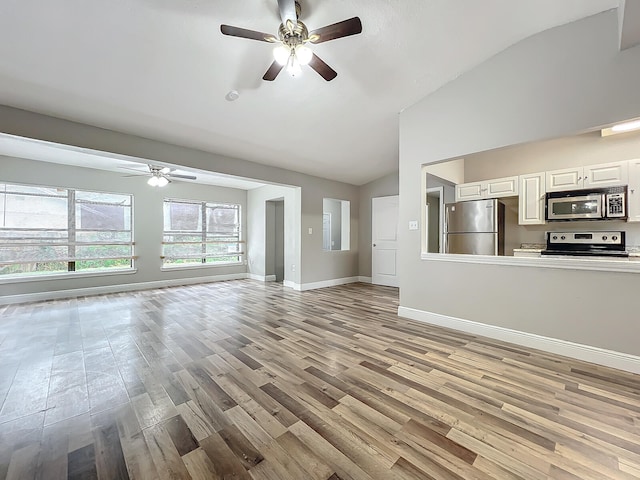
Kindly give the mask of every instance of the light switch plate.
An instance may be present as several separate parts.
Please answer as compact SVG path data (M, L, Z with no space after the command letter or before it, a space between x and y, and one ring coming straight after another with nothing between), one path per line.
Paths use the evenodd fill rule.
M409 230L418 230L418 221L409 221Z
M313 228L309 227L308 229L308 233L310 236L313 232Z

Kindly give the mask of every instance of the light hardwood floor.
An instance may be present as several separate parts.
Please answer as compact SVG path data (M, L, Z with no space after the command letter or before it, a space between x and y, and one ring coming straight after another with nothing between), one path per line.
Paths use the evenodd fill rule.
M398 318L396 289L359 284L301 292L247 280L0 307L0 478L145 479L364 480L369 479L640 479L640 377L618 371Z

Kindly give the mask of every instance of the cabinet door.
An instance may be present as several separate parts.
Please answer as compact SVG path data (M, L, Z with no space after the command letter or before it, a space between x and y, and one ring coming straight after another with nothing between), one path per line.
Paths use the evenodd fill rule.
M532 225L545 224L545 172L530 174L520 176L519 214L519 225Z
M584 187L598 187L619 186L628 184L628 162L626 161L594 165L584 167Z
M628 193L628 222L640 222L640 159L635 159L628 161L628 172L629 176Z
M518 196L518 176L514 176L512 177L507 177L498 179L494 179L486 181L482 192L486 198L493 198L513 196Z
M470 183L456 185L455 196L456 202L459 201L471 200L480 199L484 197L484 193L486 193L481 190L484 188L482 182L476 182Z
M583 167L573 167L575 168L564 169L546 172L546 191L548 192L570 190L583 188Z

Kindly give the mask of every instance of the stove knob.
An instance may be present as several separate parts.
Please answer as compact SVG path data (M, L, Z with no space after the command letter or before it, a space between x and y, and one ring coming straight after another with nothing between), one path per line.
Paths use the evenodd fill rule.
M618 239L618 237L617 236L613 236L612 239L613 241L617 241Z
M557 240L559 238L555 235L551 238L553 238L553 240Z
M609 238L605 235L603 235L602 238L603 241L605 241Z
M566 236L562 235L561 238L561 240L565 240L566 238Z

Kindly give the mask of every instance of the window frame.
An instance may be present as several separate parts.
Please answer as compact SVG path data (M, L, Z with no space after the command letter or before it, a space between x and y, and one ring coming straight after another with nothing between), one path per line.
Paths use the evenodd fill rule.
M88 276L100 276L135 272L134 211L134 195L130 193L100 191L49 185L17 183L0 180L0 196L4 202L4 211L6 215L8 196L60 198L66 201L66 228L7 227L0 224L0 233L9 232L25 232L23 236L6 237L0 234L0 247L66 247L66 254L58 258L29 258L25 259L0 261L0 267L11 265L53 264L57 263L66 264L66 269L53 270L49 272L41 270L14 273L0 274L0 283L15 281L45 280L49 279ZM128 224L126 213L124 229L120 230L89 228L91 229L77 228L79 204L120 205L129 209ZM92 247L93 246L130 246L130 255L78 257L76 247ZM78 232L106 232L108 231L129 234L129 241L112 240L77 241ZM77 269L77 263L85 261L99 261L101 260L129 260L129 265L110 267ZM91 195L98 194L126 197L125 203L78 199L78 193ZM32 232L60 232L61 238L39 238L28 233ZM48 189L61 192L60 196L29 192L28 189ZM27 191L19 191L22 187Z
M242 215L243 204L232 202L179 199L166 197L163 201L163 229L161 258L162 262L162 270L170 270L200 268L221 267L243 265L246 253L243 247L246 242L243 238ZM207 215L208 209L218 207L231 207L237 210L237 220L234 226L236 233L221 233L221 237L236 237L235 241L211 239L217 233L208 231L209 216ZM166 215L166 208L171 208L170 204L185 204L199 207L199 229L190 231L168 229L167 221L171 222L171 217ZM201 245L200 254L171 255L166 253L166 247L172 245ZM236 245L236 251L225 253L207 253L207 246L215 244ZM186 236L190 234L193 236L200 235L201 241L168 241L167 237L184 235ZM238 258L235 260L214 262L210 260L217 257ZM187 263L167 263L168 260L187 260Z

